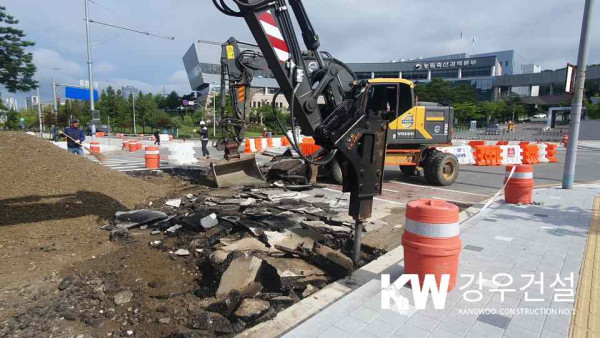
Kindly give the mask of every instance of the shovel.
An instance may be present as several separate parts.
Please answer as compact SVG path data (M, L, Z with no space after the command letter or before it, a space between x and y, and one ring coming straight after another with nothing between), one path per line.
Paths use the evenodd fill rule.
M104 156L101 154L97 154L91 151L91 149L87 147L80 143L78 143L101 163L106 160L105 156ZM59 135L62 135L71 140L77 143L77 141L69 136L67 135L61 130L60 132L59 130Z

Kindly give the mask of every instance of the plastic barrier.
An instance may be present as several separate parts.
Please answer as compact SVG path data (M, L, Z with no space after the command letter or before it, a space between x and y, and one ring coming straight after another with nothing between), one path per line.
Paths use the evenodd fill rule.
M539 151L537 146L536 145L528 144L528 142L522 142L520 146L523 150L523 158L522 163L525 164L535 164L539 163Z
M547 144L545 143L537 143L536 145L538 148L538 159L539 163L549 163L549 161L546 156L547 156Z
M484 141L471 141L470 140L469 145L474 148L477 146L485 146L486 144L486 142Z
M317 152L320 148L320 146L316 145L314 139L311 137L305 137L302 142L300 146L302 152L305 156L309 156L312 155Z
M497 166L501 165L501 151L500 146L490 146L480 145L475 147L474 157L475 159L475 165L480 166Z
M169 151L170 153L168 158L171 165L185 165L194 164L198 162L198 161L195 157L194 143L187 142L189 143L173 143L168 145Z
M501 153L501 165L507 165L522 164L522 150L520 146L516 145L500 145Z
M282 137L281 140L281 146L288 147L286 146L291 146L291 145L288 139L286 138L288 137Z
M452 147L440 147L436 149L445 153L449 153L453 154L458 158L459 164L466 165L471 164L475 164L475 159L473 155L473 149L469 146L454 146Z
M546 143L547 146L546 151L546 157L550 163L554 163L558 162L558 159L556 157L558 144Z
M99 142L95 141L91 141L93 142L90 142L90 149L91 153L95 154L99 154L100 152L100 146Z
M122 150L129 150L130 144L130 140L128 140L124 139L122 143Z
M505 199L506 203L515 204L531 204L532 198L532 193L534 184L533 173L533 165L517 165L509 181L509 177L513 166L508 166L506 167L504 183L506 184L505 191Z
M146 168L151 169L159 169L160 167L160 160L159 147L157 146L147 146L145 149L145 157L144 155L145 160Z
M439 288L442 275L450 275L448 290L455 288L458 269L459 257L462 245L459 235L459 208L455 205L441 200L429 199L421 199L407 203L406 211L406 219L402 241L404 252L405 267L404 274L417 274L422 287L426 275L433 274Z
M509 145L509 141L497 141L496 145Z

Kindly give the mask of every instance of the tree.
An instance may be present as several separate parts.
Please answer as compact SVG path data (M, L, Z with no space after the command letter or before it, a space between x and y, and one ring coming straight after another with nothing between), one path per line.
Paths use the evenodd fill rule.
M170 109L176 109L180 107L181 105L181 100L179 95L174 91L172 91L164 100L164 104L165 108Z
M7 114L7 120L5 126L9 129L15 130L20 129L20 120L19 115L15 110L11 109Z
M0 5L0 84L4 85L9 92L13 92L22 91L26 92L37 88L38 84L33 78L36 68L32 61L34 56L30 53L26 53L24 49L34 45L33 42L22 40L25 36L24 31L11 27L19 22L5 12L6 8Z
M591 101L587 101L585 102L586 110L586 116L591 119L600 119L600 102L595 104L594 105Z
M457 85L442 79L433 79L428 84L419 83L415 88L415 94L419 99L421 101L436 102L445 105L468 102L472 103L476 103L476 90L469 84L464 83Z

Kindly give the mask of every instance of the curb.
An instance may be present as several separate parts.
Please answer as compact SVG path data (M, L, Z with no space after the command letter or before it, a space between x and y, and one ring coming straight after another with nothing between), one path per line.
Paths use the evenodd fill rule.
M273 319L259 324L239 334L235 337L280 337L350 293L354 291L388 270L394 267L403 261L404 257L404 251L401 245L394 249L355 271L349 276L326 286L314 294L306 298L286 309L278 313ZM484 205L486 201L484 201L468 208L459 213L459 220L460 224L477 215Z

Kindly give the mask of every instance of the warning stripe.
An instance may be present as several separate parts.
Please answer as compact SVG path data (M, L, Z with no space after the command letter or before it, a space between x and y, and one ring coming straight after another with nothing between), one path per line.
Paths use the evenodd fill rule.
M259 14L258 17L262 27L266 34L274 50L277 55L280 62L284 62L288 60L290 55L289 50L287 44L284 40L280 30L274 17L270 11L266 11Z

